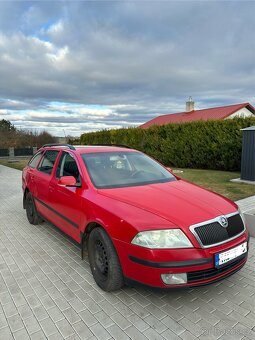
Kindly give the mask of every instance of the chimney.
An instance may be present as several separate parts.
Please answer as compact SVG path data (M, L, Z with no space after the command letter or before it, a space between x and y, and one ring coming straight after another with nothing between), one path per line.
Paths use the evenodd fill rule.
M190 112L194 110L194 100L193 102L192 97L189 97L189 99L186 103L186 112Z

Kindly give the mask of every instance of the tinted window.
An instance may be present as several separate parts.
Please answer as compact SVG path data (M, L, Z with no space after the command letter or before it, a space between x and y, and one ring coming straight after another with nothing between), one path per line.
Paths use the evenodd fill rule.
M28 165L33 168L37 168L36 167L42 155L42 152L38 152L40 153L35 154L29 162Z
M89 174L92 181L97 188L111 188L133 186L174 181L176 179L174 176L158 163L147 156L139 152L99 152L95 153L81 154Z
M38 170L45 173L50 174L51 174L52 171L57 157L59 152L60 151L53 150L50 150L46 151L39 165Z
M72 155L66 152L63 152L60 158L57 169L56 176L58 178L62 177L63 176L71 176L75 177L76 181L79 182L80 182L80 177L78 167L76 162Z

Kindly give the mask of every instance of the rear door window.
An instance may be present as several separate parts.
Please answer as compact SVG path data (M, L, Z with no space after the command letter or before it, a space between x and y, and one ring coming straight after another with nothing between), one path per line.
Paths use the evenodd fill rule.
M36 167L41 157L43 152L41 152L43 151L39 152L32 157L28 164L29 166L29 167L33 168L37 168Z
M58 155L59 151L55 150L47 150L44 154L40 162L38 169L40 171L50 175L51 174L56 160Z

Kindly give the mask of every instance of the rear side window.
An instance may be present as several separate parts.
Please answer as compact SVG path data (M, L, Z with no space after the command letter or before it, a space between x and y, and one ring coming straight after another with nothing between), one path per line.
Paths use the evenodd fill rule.
M40 153L35 154L29 162L28 165L32 168L36 168L37 165L42 155L42 152L38 152Z
M56 159L58 155L59 151L53 150L47 150L44 154L42 159L39 165L38 170L42 172L46 173L50 175L52 172Z

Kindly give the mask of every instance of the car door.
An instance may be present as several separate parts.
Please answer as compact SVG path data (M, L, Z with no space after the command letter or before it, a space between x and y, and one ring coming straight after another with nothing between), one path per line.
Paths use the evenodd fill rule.
M43 154L43 151L39 151L31 158L27 166L28 167L25 167L22 173L22 186L24 191L27 188L29 188L29 190L32 194L32 195L36 197L37 195L37 189L35 185L35 178L37 171L37 166Z
M59 159L54 176L51 179L49 187L50 203L52 210L54 214L54 223L62 230L78 242L80 241L81 210L82 206L82 194L83 190L82 185L81 172L79 169L78 164L73 155L68 152L63 151ZM72 176L76 178L77 183L77 187L71 187L59 185L59 179L63 176Z
M34 191L33 195L38 212L42 214L46 219L51 220L51 210L49 196L49 186L53 173L53 171L59 152L58 150L46 150L41 159L37 167L33 172Z

